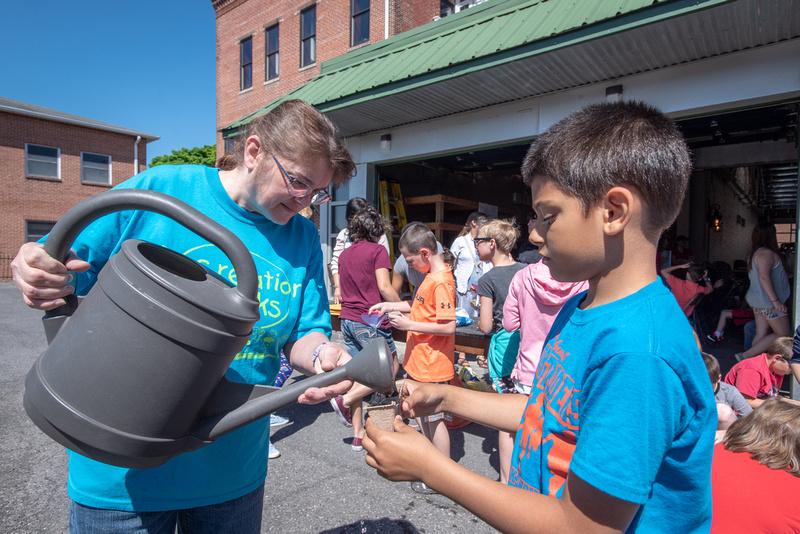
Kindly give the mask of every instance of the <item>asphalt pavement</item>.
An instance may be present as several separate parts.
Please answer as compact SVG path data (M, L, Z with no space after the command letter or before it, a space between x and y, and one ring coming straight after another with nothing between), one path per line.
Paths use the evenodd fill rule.
M382 533L495 532L488 525L449 499L439 495L420 495L413 492L408 483L394 483L384 480L364 462L364 453L353 452L349 446L351 431L340 424L328 403L315 406L293 406L280 412L293 422L273 432L273 441L283 454L269 463L262 527L264 533ZM46 345L40 319L42 314L25 308L12 284L0 282L0 459L0 533L67 532L66 455L62 447L49 439L30 422L21 406L24 376ZM463 429L451 431L452 457L471 470L493 479L497 478L497 433L474 424Z

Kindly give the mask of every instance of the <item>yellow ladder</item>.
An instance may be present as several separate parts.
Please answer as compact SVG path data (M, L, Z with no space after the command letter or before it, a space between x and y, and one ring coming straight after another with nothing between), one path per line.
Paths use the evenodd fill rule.
M400 184L396 182L388 182L384 180L379 180L379 198L381 214L389 223L390 227L387 236L390 248L390 253L392 262L396 255L394 244L393 236L395 229L399 232L407 225L407 218Z

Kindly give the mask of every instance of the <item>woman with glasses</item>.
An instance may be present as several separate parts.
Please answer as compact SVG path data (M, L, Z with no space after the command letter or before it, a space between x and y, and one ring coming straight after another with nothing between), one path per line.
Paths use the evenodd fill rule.
M306 206L327 202L329 185L347 182L356 167L330 121L310 105L294 99L283 103L250 124L237 153L224 159L221 169L192 165L158 166L137 175L117 187L156 190L186 202L237 235L250 251L258 271L260 316L246 345L229 366L226 376L230 381L271 385L278 373L282 349L295 369L310 375L339 366L350 358L344 347L329 343L330 327L329 307L323 276L323 260L317 231L312 222L296 214ZM69 452L70 532L161 532L224 533L256 533L260 532L269 434L269 416L234 431L204 448L176 457L153 469L127 469L104 464ZM228 259L217 247L172 220L148 211L125 211L103 216L83 231L73 245L73 252L64 263L47 255L40 244L28 243L21 248L12 266L14 280L28 305L42 311L59 307L68 293L86 294L95 282L100 270L125 239L137 238L183 253L235 286L236 276ZM324 389L310 389L297 400L303 403L319 403L346 391L352 383L348 381Z

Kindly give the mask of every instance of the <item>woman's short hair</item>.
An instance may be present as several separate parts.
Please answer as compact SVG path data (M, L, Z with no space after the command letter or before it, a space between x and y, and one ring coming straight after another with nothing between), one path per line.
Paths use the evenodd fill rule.
M748 415L734 422L727 431L723 442L726 449L735 452L748 452L754 460L772 469L784 470L800 478L800 406L777 397L765 400L763 404L755 409Z
M355 165L349 152L338 135L336 127L325 115L309 104L299 99L291 99L283 102L265 114L256 118L248 125L245 133L237 138L236 148L231 156L235 157L236 165L240 164L243 150L242 142L254 134L261 140L263 152L270 155L282 156L298 161L321 158L328 162L333 170L333 183L339 185L350 179L355 172ZM221 162L227 166L233 165L231 159L225 159Z
M507 254L511 252L516 244L520 233L516 226L510 221L498 219L491 219L480 227L480 233L485 236L494 239L497 248L502 252Z
M356 212L350 219L348 223L348 227L349 239L353 242L362 240L366 240L377 243L385 232L384 220L378 211L374 207L367 205L368 206Z

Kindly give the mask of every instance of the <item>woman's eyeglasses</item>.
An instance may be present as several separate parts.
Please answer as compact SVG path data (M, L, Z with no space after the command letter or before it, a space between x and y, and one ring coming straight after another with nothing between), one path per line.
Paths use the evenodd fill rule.
M278 167L286 183L288 192L294 197L300 199L304 199L311 197L310 205L320 205L330 201L331 198L326 189L313 189L294 176L287 172L286 170L276 157L273 155L273 159Z

